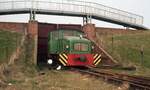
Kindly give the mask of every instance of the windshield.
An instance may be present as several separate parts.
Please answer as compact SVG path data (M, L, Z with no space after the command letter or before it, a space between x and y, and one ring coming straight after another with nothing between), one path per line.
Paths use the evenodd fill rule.
M82 43L75 43L74 46L74 50L77 51L88 51L88 44Z

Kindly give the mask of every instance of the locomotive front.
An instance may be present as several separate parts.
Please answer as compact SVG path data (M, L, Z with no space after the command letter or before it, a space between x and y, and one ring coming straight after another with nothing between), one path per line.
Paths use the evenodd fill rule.
M92 52L94 48L91 41L87 39L82 37L82 33L80 32L75 31L71 33L71 29L70 31L62 30L57 30L59 31L51 32L49 35L49 39L48 44L49 48L48 53L48 64L52 64L52 66L57 66L55 67L59 68L63 66L96 66L101 60L101 55L97 54L95 54ZM66 32L69 33L69 34L64 33ZM55 38L53 36L54 34Z

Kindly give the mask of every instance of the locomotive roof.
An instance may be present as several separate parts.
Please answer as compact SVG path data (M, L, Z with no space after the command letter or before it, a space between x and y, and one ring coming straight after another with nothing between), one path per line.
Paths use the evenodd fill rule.
M85 33L81 30L79 29L63 29L60 28L56 30L61 30L72 31L76 31L81 33Z
M73 36L65 36L64 38L68 40L73 40L71 41L76 40L80 40L88 42L89 42L91 41L87 39L82 37L81 39L81 37Z

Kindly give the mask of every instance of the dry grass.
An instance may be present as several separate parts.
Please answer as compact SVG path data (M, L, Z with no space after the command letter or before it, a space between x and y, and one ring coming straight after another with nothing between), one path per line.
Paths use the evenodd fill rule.
M7 74L7 80L5 82L7 85L7 86L3 87L0 87L0 90L117 90L118 87L107 83L99 79L97 79L93 77L86 75L82 75L78 73L67 71L63 71L47 70L41 71L45 73L44 75L41 75L40 72L37 71L36 68L32 68L32 73L29 73L28 70L23 70L24 66L20 65L11 65L9 69L9 74ZM13 85L8 85L8 84L12 83L11 84Z

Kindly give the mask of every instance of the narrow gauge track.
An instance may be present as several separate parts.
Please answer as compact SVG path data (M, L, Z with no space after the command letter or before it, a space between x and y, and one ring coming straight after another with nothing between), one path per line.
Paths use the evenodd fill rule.
M89 74L93 76L97 76L96 77L105 79L105 80L120 84L121 84L125 83L129 85L129 90L150 90L150 77L135 76L125 75L127 74L113 73L109 71L101 70L100 70L93 68L83 69L85 70L81 69L74 68L71 70L76 71L77 71L84 74Z

